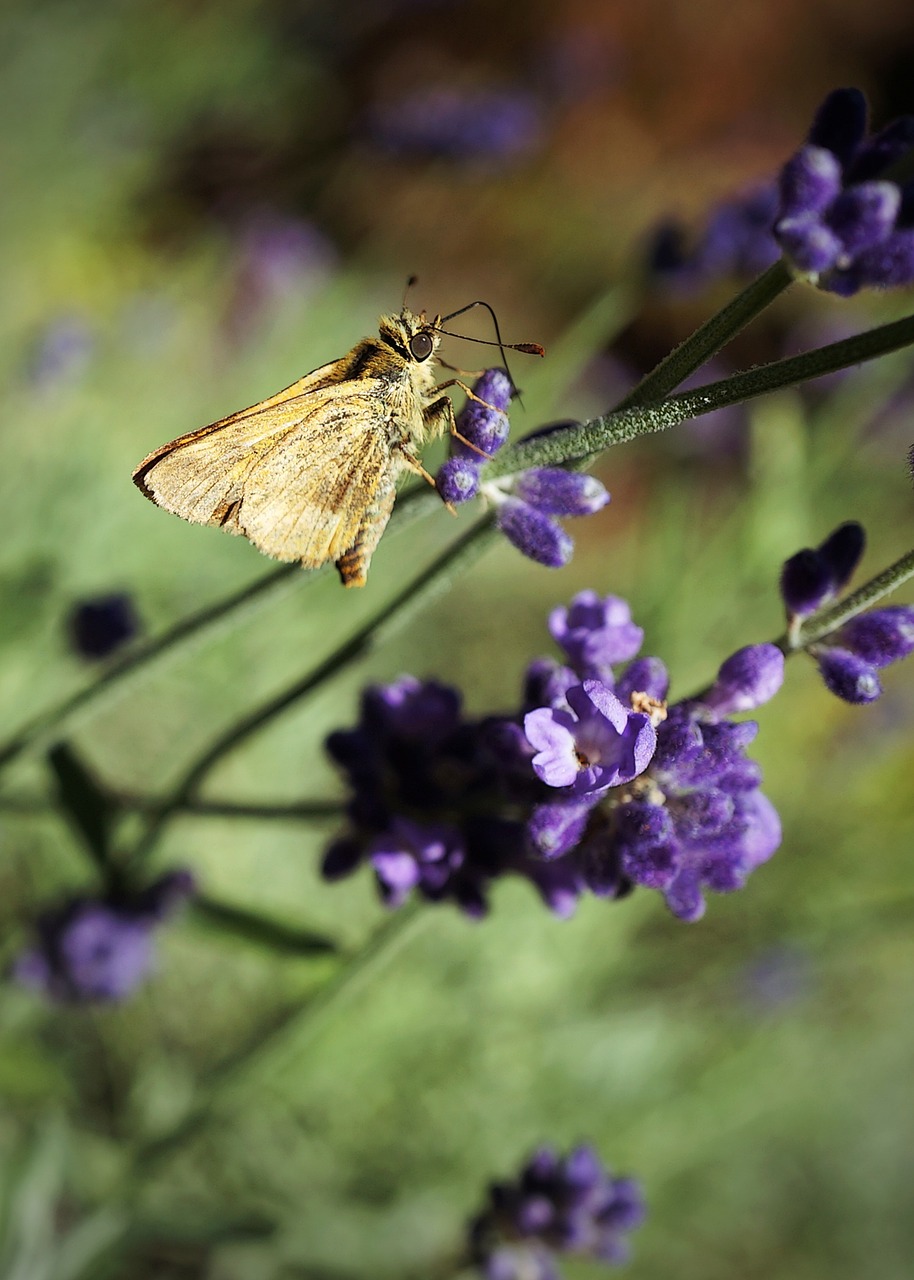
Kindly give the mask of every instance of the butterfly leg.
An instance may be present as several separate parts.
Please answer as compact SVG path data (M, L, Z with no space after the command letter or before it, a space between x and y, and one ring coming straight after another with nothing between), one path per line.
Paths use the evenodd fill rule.
M395 486L391 484L381 491L366 512L353 545L334 562L345 587L360 587L365 585L368 570L372 556L385 530L393 508L395 495Z
M434 437L446 431L474 452L487 460L491 460L493 456L480 448L461 434L457 428L453 405L448 397L443 396L438 400L434 401L425 408L424 417L429 430L429 435ZM472 396L488 408L494 408L477 397ZM454 385L464 386L455 380ZM440 386L448 386L452 383L445 383Z

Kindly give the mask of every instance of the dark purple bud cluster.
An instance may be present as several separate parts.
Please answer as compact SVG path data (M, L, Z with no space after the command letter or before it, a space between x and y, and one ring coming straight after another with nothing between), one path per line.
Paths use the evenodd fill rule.
M695 292L723 278L755 276L773 264L779 257L779 249L772 232L778 205L777 187L771 181L752 187L715 206L694 243L690 246L685 228L675 220L665 221L654 231L648 245L648 270L653 281L681 292Z
M35 923L35 944L21 952L13 963L12 976L16 981L63 1003L114 1002L127 998L148 976L155 962L154 931L194 890L193 878L188 871L176 871L165 875L142 892L128 899L76 897L41 915Z
M785 165L780 176L780 200L774 234L793 270L827 291L848 297L865 287L894 287L914 282L914 182L901 185L883 176L914 148L914 117L899 118L877 134L867 137L867 103L861 91L851 88L832 91L818 110L806 143Z
M744 754L758 726L732 723L725 717L759 706L775 694L783 677L783 655L775 645L757 645L733 654L703 698L666 709L667 673L660 659L636 657L643 637L624 600L584 592L549 616L550 632L565 652L566 664L540 658L527 669L522 709L511 716L466 721L461 715L459 694L449 687L408 677L365 692L358 726L331 735L327 748L353 784L349 830L326 852L324 875L335 879L370 861L385 902L398 907L414 889L433 901L449 898L473 916L485 912L490 883L509 871L529 878L554 913L568 916L582 892L618 899L638 884L663 891L674 914L695 921L704 909L702 890L727 891L741 887L751 871L775 851L781 835L776 813L759 791L760 771Z
M133 602L129 595L119 592L87 600L74 606L67 621L70 640L74 651L81 657L91 660L104 660L135 638L139 630L139 622Z
M513 88L484 88L466 89L444 86L411 90L406 95L375 107L368 120L368 134L382 148L392 154L405 157L446 159L467 164L520 159L537 148L543 135L543 113L538 100L527 91Z
M562 1158L549 1148L538 1149L524 1164L516 1181L491 1184L487 1205L469 1225L468 1256L486 1280L558 1280L557 1255L575 1255L610 1264L621 1264L630 1256L626 1234L640 1226L646 1213L640 1184L628 1178L615 1178L606 1170L593 1148L581 1145Z
M914 649L914 606L890 606L861 613L840 625L823 640L807 646L807 650L816 661L827 688L842 700L856 704L865 704L876 700L883 692L878 670L909 655ZM803 622L835 599L849 580L863 553L866 538L862 527L853 521L837 528L818 548L802 550L785 562L781 576L781 591L787 609L789 637L796 642Z
M532 881L551 910L562 916L572 913L577 895L576 879L570 869L555 869L530 856L526 847L524 821L516 816L529 810L538 787L529 767L530 750L516 721L496 719L473 720L462 717L460 692L449 686L404 675L390 685L369 687L363 694L358 726L332 733L327 741L327 751L347 775L354 792L348 807L349 831L329 846L322 865L326 879L342 878L367 861L373 868L382 899L391 908L399 907L414 890L431 902L450 900L473 918L486 914L488 886L503 874L515 873Z
M454 439L451 457L442 464L437 477L437 487L444 500L458 505L481 493L495 506L497 526L521 553L547 567L559 568L570 560L574 542L558 522L558 517L590 515L611 500L603 484L592 476L550 467L531 469L489 480L482 479L483 465L504 445L508 436L507 410L514 387L504 369L485 370L473 389L477 399L469 399L457 419L457 430L464 440Z

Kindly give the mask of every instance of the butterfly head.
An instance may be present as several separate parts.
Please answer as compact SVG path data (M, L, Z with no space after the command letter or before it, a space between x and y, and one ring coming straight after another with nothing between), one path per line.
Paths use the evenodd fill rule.
M405 360L421 364L434 355L440 343L441 335L436 331L435 322L429 322L425 312L416 315L404 307L399 315L382 317L379 324L379 337Z

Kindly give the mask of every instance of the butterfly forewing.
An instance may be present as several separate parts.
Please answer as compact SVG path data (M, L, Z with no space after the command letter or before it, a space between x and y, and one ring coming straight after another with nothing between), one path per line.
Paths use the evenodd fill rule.
M384 387L376 378L325 385L319 398L310 394L322 369L256 406L180 438L151 455L137 469L134 480L156 503L192 522L219 525L232 532L244 534L263 552L281 560L299 560L308 568L340 556L356 541L364 516L392 483L389 447L384 433L379 433L375 404Z

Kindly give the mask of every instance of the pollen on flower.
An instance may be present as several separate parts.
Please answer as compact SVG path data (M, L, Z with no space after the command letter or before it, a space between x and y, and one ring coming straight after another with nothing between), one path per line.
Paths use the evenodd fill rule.
M633 710L647 715L652 725L656 728L666 719L668 714L667 705L665 701L658 699L643 691L633 691L630 696L630 702Z

